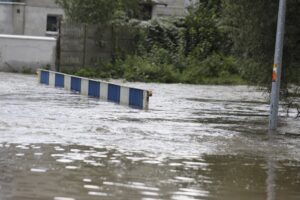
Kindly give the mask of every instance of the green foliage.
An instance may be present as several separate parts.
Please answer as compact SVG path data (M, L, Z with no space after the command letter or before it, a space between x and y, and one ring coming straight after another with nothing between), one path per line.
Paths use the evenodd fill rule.
M243 72L244 76L251 84L270 85L271 74L274 52L276 32L278 5L279 1L267 0L262 1L256 0L249 1L247 0L241 0L237 1L233 0L223 0L223 5L222 22L223 26L230 35L234 43L233 51L241 60L240 64L244 66ZM289 83L299 83L299 70L300 62L299 58L300 50L299 39L300 31L300 27L295 24L300 24L300 18L298 17L300 8L300 1L296 0L291 0L287 2L286 32L284 44L283 67L283 81L285 86Z
M186 63L187 67L181 72L173 65L168 63L168 59L164 60L165 56L168 57L168 54L160 54L160 52L165 52L165 50L157 48L157 53L152 52L143 57L135 55L125 57L127 58L117 60L113 65L110 63L99 63L97 67L89 68L84 68L76 72L75 75L79 76L97 78L123 78L129 81L157 82L168 83L173 83L178 82L196 84L224 84L228 85L233 84L244 84L244 82L239 75L239 68L235 58L230 56L225 56L222 54L214 54L208 57L204 60L200 61L192 57L186 58Z
M81 70L75 72L74 74L77 76L85 77L94 78L99 77L99 79L102 75L103 74L98 75L95 68L84 68L80 69ZM66 71L65 73L67 73Z
M29 67L22 67L22 69L21 73L26 74L33 74L34 72L34 70Z
M186 40L185 49L185 54L187 55L192 54L194 57L202 60L213 53L222 51L227 53L231 48L231 43L229 39L225 33L219 25L219 20L221 1L219 0L208 0L199 2L197 6L190 9L190 14L186 17L185 22L186 27L185 36L185 42Z
M138 46L136 54L145 58L146 56L152 62L159 64L163 64L172 65L178 70L182 71L185 66L183 66L183 60L185 59L184 50L185 41L184 40L184 34L185 30L184 25L184 20L179 18L172 19L156 19L149 21L146 25L141 23L139 31L139 38L137 46Z
M201 84L242 84L244 83L239 75L239 68L235 58L231 56L225 56L221 54L213 54L202 61L197 60L190 56L189 63L190 61L188 68L184 71L183 76L183 82Z
M137 56L127 56L126 59L121 60L117 60L114 64L108 63L99 63L96 67L88 68L83 68L78 71L74 72L68 72L78 76L94 78L102 78L106 79L113 78L117 79L118 78L123 78L129 81L159 82L171 83L180 81L180 74L174 69L172 65L164 64L163 63L158 65L148 59Z
M256 85L268 88L270 86L271 82L272 67L267 67L261 62L259 62L254 59L247 58L249 59L243 58L244 59L241 58L237 61L240 67L240 73L243 79L247 81L248 84L252 85Z
M76 72L75 71L75 75L79 76L95 78L106 78L104 79L113 78L118 78L122 77L123 73L123 70L115 65L109 62L99 62L96 67L89 67L83 68Z
M93 24L112 22L115 32L115 43L113 48L114 54L112 63L98 63L97 68L86 68L79 71L77 75L94 76L105 78L124 78L133 81L182 82L208 84L241 84L245 79L249 83L263 86L270 85L277 21L278 1L268 0L261 1L257 0L198 0L196 6L189 9L189 14L183 18L156 19L146 22L131 19L139 17L139 0L57 0L65 9L67 15L72 21ZM300 27L300 20L298 16L300 8L300 0L288 0L287 5L286 34L284 46L283 75L284 87L287 83L300 84L300 47L299 43ZM134 44L122 44L122 35L134 35ZM130 45L131 49L123 48Z
M69 20L75 22L79 23L96 24L103 24L107 23L116 18L125 17L129 17L135 15L134 13L138 12L138 6L139 0L56 0L57 3L61 5L64 9Z
M41 66L41 69L50 70L51 69L51 65L47 64L48 65Z
M180 41L180 28L183 24L182 20L178 19L155 19L151 21L150 21L148 25L144 31L144 38L140 41L141 43L147 51L151 51L152 47L157 47L165 49L169 51L176 51L179 45Z
M123 61L118 61L116 64L124 70L124 77L126 80L133 81L155 82L160 82L169 83L178 82L179 80L179 73L177 73L174 69L172 65L164 64L158 65L148 60L138 56L129 56Z
M113 21L115 42L114 47L114 59L112 63L99 63L95 68L83 68L75 74L82 76L106 78L123 78L130 81L163 82L170 83L178 82L204 84L239 84L243 83L239 75L240 71L235 58L230 55L232 43L224 30L220 25L221 0L208 0L199 2L196 7L190 9L188 15L184 18L169 18L155 19L147 22L143 22L135 20L128 21L129 17L124 15L124 9L117 9L119 18ZM135 45L130 45L138 47L133 51L125 51L119 39L128 34L135 35ZM92 19L82 17L83 22L87 22L92 20ZM81 10L87 8L79 8ZM74 13L81 13L77 11ZM76 19L77 16L72 18Z

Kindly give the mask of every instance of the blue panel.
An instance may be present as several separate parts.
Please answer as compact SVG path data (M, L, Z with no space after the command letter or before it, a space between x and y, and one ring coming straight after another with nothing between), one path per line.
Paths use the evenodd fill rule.
M60 74L56 74L55 77L55 87L62 87L63 89L64 85L64 75Z
M129 99L129 106L137 107L138 108L143 108L143 92L144 94L143 90L138 89L134 89L130 88Z
M100 96L100 82L95 81L91 81L90 79L89 84L89 86L88 95L92 97L96 97L99 98Z
M45 71L41 71L41 82L42 84L46 84L49 85L49 72Z
M108 87L108 100L116 103L120 103L120 86L111 84L109 84Z
M76 77L71 77L71 90L79 92L81 92L81 79Z

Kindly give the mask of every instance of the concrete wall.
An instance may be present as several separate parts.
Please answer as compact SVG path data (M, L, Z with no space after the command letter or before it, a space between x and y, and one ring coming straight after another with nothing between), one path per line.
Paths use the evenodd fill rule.
M0 3L0 33L7 34L13 34L13 30L12 13L12 6L6 3Z
M14 3L4 2L0 2L0 34L24 34L24 20L25 4L23 3Z
M50 65L51 69L55 69L56 49L56 39L48 37L31 37L27 36L5 35L0 35L0 71L15 71L13 72L29 70L33 72L42 66Z
M161 0L158 2L162 3L167 4L167 6L163 5L155 5L153 8L152 16L153 18L157 17L174 16L185 16L187 12L186 9L190 0Z
M112 35L111 28L101 28L97 26L89 26L82 24L78 24L62 23L61 27L60 44L60 70L71 70L78 69L81 67L92 67L98 62L102 60L107 60L111 58L112 50ZM99 46L98 40L102 40L103 44Z
M25 0L24 3L25 1L26 5L34 7L41 7L54 8L58 8L60 9L59 5L55 3L55 0Z
M24 19L25 15L25 4L15 4L12 9L13 9L13 20L14 34L21 35L25 34L24 33L24 27L25 23Z
M47 15L63 16L65 15L64 10L57 5L54 0L28 0L23 3L0 2L0 34L13 34L22 35L41 36L45 36L49 34L46 32L47 26Z
M78 24L62 23L61 27L60 44L59 61L60 71L71 71L75 69L79 69L82 67L92 67L96 66L102 61L110 61L117 56L124 56L129 53L133 53L136 49L136 32L132 30L125 26L113 26L105 26L105 27L98 25L90 25Z
M180 17L185 16L188 12L187 13L187 8L194 5L199 1L197 0L159 0L158 3L160 4L153 6L152 18L159 17L166 17L175 16ZM165 4L168 6L163 5L161 4Z
M27 5L25 8L25 29L24 34L27 35L42 36L46 36L47 18L48 15L55 15L64 16L64 12L63 9L56 7L52 6L44 7L35 6Z

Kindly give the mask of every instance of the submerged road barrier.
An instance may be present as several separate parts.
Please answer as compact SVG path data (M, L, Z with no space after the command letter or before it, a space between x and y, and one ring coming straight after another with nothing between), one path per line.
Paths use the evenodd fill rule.
M47 70L39 69L38 74L39 83L59 88L64 88L68 90L74 91L86 96L102 99L107 101L140 109L149 109L149 99L152 95L151 91L135 88L123 86L117 84L101 81L80 77L66 74Z

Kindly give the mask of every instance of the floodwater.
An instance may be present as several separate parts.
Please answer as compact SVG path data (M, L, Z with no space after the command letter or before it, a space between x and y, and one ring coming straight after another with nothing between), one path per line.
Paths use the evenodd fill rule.
M134 86L153 90L154 95L150 100L150 111L138 110L78 95L64 90L52 88L38 84L36 77L16 74L0 73L0 200L61 200L126 199L156 200L161 199L184 200L204 199L211 200L251 200L300 199L300 138L296 134L300 134L300 121L292 116L297 114L293 110L290 118L281 118L279 131L275 134L268 134L268 107L265 96L260 91L243 86L208 86L129 83ZM281 109L281 116L285 114Z

